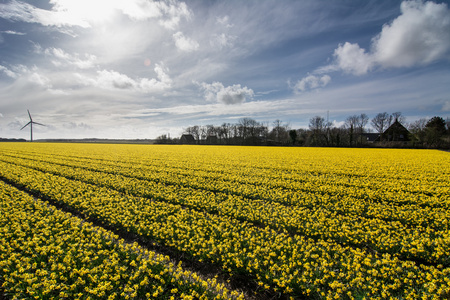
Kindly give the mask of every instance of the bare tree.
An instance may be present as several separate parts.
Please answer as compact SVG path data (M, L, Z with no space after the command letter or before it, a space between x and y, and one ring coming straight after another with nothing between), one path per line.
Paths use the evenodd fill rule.
M260 144L262 139L263 139L267 133L267 128L261 123L253 119L249 118L241 118L236 126L236 132L235 137L238 141L238 143L251 145Z
M194 126L187 127L184 131L188 134L191 134L197 142L198 144L200 137L200 127L198 125L194 125Z
M206 125L206 135L209 136L217 136L218 134L218 130L217 130L218 128L213 125Z
M390 115L386 112L382 113L378 113L371 121L371 124L380 135L380 140L382 139L382 135L384 132L390 125L392 121L392 116Z
M202 126L198 129L200 129L200 134L201 140L205 140L207 136L207 127L203 126Z
M358 132L360 139L360 144L364 143L363 142L363 135L365 131L365 126L367 125L369 118L366 114L363 113L359 115L357 119L357 124Z
M261 137L265 143L269 138L269 122L267 121L261 123Z
M324 145L326 141L325 133L326 127L326 123L327 123L324 118L319 116L314 116L316 117L311 118L309 124L309 129L311 130L312 138L312 144L318 146Z
M247 125L248 125L248 129L249 137L252 138L256 138L261 136L261 128L262 124L253 119L249 119Z
M219 138L219 139L224 140L226 144L229 144L232 136L232 125L229 123L223 123L219 128L218 132Z
M349 135L349 143L352 147L356 139L355 138L355 132L359 122L359 118L357 115L353 115L346 118L345 125L347 129L348 127Z
M275 141L278 143L285 143L289 138L289 125L287 124L283 125L283 122L278 119L273 122L273 127L270 133L270 137Z
M417 141L422 147L424 143L426 138L426 125L428 120L424 118L420 118L422 119L417 120L410 124L409 123L408 129L412 135L412 139L415 143Z
M392 119L395 121L397 121L401 123L401 124L405 123L405 118L402 114L401 112L395 112L393 113L392 114ZM390 123L389 125L391 125Z

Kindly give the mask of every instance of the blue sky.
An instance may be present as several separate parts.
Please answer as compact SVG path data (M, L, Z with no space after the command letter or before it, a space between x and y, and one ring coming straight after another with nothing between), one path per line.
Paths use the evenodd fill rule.
M29 131L19 129L28 122L27 108L35 120L48 126L34 126L34 138L154 138L160 134L181 135L183 128L193 125L236 123L240 118L247 117L271 125L277 118L293 128L307 128L310 118L317 115L328 118L338 126L350 115L365 113L371 118L381 112L402 112L408 122L437 115L446 118L450 115L450 19L449 1L355 1L308 0L296 1L210 1L90 0L41 0L35 1L1 0L0 5L0 137L14 137L29 138Z

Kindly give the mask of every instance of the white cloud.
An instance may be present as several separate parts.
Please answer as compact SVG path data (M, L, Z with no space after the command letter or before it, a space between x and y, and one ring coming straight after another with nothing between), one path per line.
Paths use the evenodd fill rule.
M361 75L365 74L373 68L374 63L372 55L366 53L365 49L360 48L358 44L352 44L347 42L343 45L339 45L338 49L335 49L334 56L336 60L337 67L345 72L357 75Z
M152 18L162 17L163 14L159 6L161 2L147 1L128 1L126 2L122 2L121 10L128 16L134 20L144 20Z
M157 79L139 78L134 79L124 74L114 71L103 70L101 71L97 71L97 75L94 79L81 74L75 74L76 77L80 83L88 86L92 86L104 89L115 90L126 90L135 91L141 93L149 93L162 91L171 87L172 81L167 73L168 69L161 64L156 64L154 70L157 75Z
M10 20L15 21L23 21L32 23L33 22L39 22L33 11L35 7L29 4L13 0L6 4L0 4L0 17Z
M48 48L43 52L59 60L52 62L56 65L60 65L61 63L75 66L81 69L88 69L94 67L97 60L97 56L89 54L84 54L84 59L79 57L81 56L78 53L72 54L67 53L63 50L59 48Z
M380 34L373 39L373 50L376 61L384 67L409 67L418 64L427 64L445 58L450 59L450 12L446 4L437 4L432 2L410 1L404 1L401 5L401 12L403 13L390 24L385 24Z
M188 38L184 36L182 32L178 32L172 35L175 42L176 47L182 51L189 52L196 51L199 47L199 43L194 40Z
M52 87L52 85L50 79L45 76L45 75L37 73L38 72L33 72L29 77L29 81L31 82L47 89L51 89Z
M234 24L230 24L229 21L229 17L230 16L226 15L225 16L221 18L219 17L216 18L216 23L219 24L220 24L227 28L231 28L235 25Z
M141 90L148 93L156 91L161 91L170 88L172 85L172 80L167 73L168 69L163 66L162 64L156 64L154 70L157 75L157 80L153 78L151 79L144 78L140 80L139 85Z
M160 19L159 24L166 28L173 30L178 27L180 21L182 17L188 19L191 17L191 13L187 6L184 2L180 2L170 1L169 4L165 2L160 1L159 4L165 18Z
M115 71L102 70L97 72L98 75L96 79L96 85L103 88L129 89L135 88L137 85L136 81L125 75Z
M1 65L0 66L0 71L4 72L8 77L13 78L14 78L14 79L18 77L18 75L16 73L9 69Z
M233 46L233 42L236 38L235 36L231 36L223 33L221 34L214 34L211 39L210 41L210 45L214 47L217 47L221 49L227 47L231 47Z
M16 80L23 79L28 82L38 86L42 87L47 90L52 91L52 83L50 79L40 71L37 67L29 68L23 65L17 64L19 65L11 65L10 69L0 65L0 71L2 71L8 76Z
M321 87L325 87L331 80L331 77L328 75L324 75L320 77L318 76L312 75L308 75L297 82L297 83L293 88L295 92L303 92L309 90L316 89Z
M89 23L83 19L77 18L78 16L66 10L53 10L51 11L38 8L30 4L14 0L6 4L0 4L0 17L15 21L22 21L30 23L39 23L45 26L54 26L58 27L65 26L71 26L90 27Z
M1 33L3 33L13 35L26 35L26 33L19 32L10 30L6 30L8 31L1 31Z
M335 60L333 64L317 69L315 73L323 73L340 70L356 75L362 75L367 73L377 66L385 68L396 67L410 67L416 65L425 65L443 59L450 59L450 12L446 4L438 4L431 2L414 1L402 1L401 8L401 15L388 24L384 25L380 34L373 38L370 53L357 44L346 42L333 51Z
M213 102L217 101L226 104L236 104L243 103L247 98L252 98L254 94L253 90L246 87L247 86L243 87L239 84L235 84L231 86L225 87L222 83L218 82L214 82L210 84L204 82L200 84L196 82L204 91L205 99L209 102Z
M182 18L190 19L191 13L185 2L167 1L123 0L79 0L75 1L71 0L49 0L53 6L51 10L40 9L30 4L13 0L5 4L0 4L0 17L15 21L22 21L30 23L38 23L45 26L53 26L59 28L60 31L69 34L73 34L62 27L78 26L84 28L89 28L95 23L105 21L111 18L115 14L119 12L135 20L141 21L153 18L158 18L161 26L173 30L177 28Z

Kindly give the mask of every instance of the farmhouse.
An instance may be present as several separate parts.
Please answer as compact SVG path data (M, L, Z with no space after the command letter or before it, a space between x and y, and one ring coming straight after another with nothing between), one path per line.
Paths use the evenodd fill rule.
M388 141L403 142L407 142L410 140L409 137L410 134L408 130L396 119L394 123L376 139L377 143L379 141Z
M213 135L209 135L205 140L205 144L210 145L214 145L218 144L218 140L217 136Z
M195 144L197 143L194 137L192 136L194 135L188 134L183 134L180 139L180 143L183 144Z

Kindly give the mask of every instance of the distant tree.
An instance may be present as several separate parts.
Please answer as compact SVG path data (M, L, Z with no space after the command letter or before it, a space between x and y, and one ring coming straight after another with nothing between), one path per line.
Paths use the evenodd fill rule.
M411 134L411 139L415 145L417 143L418 145L423 146L426 140L426 129L427 119L423 118L417 120L410 124L409 123L408 129Z
M392 116L390 115L386 112L382 113L378 113L371 121L371 124L380 135L380 140L382 139L382 135L385 130L389 127L392 121Z
M168 144L172 143L172 140L167 136L169 135L164 134L159 136L158 136L155 141L156 144Z
M316 117L311 118L309 124L309 128L311 132L312 138L312 142L311 144L315 146L322 146L326 144L326 138L325 134L327 125L326 123L327 123L324 118L319 116L314 116Z
M261 137L264 142L268 142L267 141L269 138L269 133L270 135L269 128L269 122L266 121L265 123L261 123Z
M199 126L200 138L200 140L204 141L206 139L207 135L207 127L203 126Z
M238 121L237 128L238 136L241 143L249 145L253 145L260 144L263 137L266 129L262 123L260 123L253 119L249 118L243 118Z
M363 133L365 133L365 127L367 124L369 119L367 115L363 113L363 114L358 115L354 115L347 117L344 126L347 132L348 136L348 145L353 146L357 144L362 144L363 142Z
M223 141L223 143L227 144L231 143L232 133L232 125L229 123L223 123L218 129L218 135L219 139Z
M359 115L357 119L357 129L360 140L360 145L363 144L363 135L365 132L365 126L367 125L369 118L366 114L363 113Z
M297 131L295 130L289 130L289 135L293 146L294 145L295 145L297 137Z
M206 125L206 135L209 136L218 136L218 127L216 127L213 125Z
M442 138L446 133L446 124L445 120L441 117L435 116L428 121L425 127L426 127L426 141L429 147L440 147L442 144Z
M200 127L198 125L194 125L189 127L184 130L186 134L191 134L197 142L198 143L200 139L201 134Z
M346 140L347 135L348 136L347 132L347 128L344 126L340 127L342 128L333 127L330 131L330 140L331 146L339 147L344 146L349 144L349 141Z
M253 139L262 137L264 129L263 127L264 127L262 123L255 121L257 120L251 119L250 119L248 124L249 136L249 137Z
M427 122L426 127L428 129L432 128L442 134L445 134L446 130L446 122L442 117L436 116L434 117L433 117Z
M355 135L356 127L357 127L359 122L359 118L358 115L353 115L346 118L345 125L348 130L349 138L349 143L352 147L356 140Z
M329 122L327 116L327 121L325 121L325 141L327 146L330 146L331 140L331 134L332 122Z
M289 138L289 126L288 124L284 124L281 120L278 119L273 122L273 127L270 133L269 134L270 138L273 139L276 143L280 144L284 144L288 142Z
M301 128L301 129L296 129L297 135L296 141L297 145L303 146L307 144L306 143L308 138L308 130L306 129Z
M232 138L231 137L232 142L230 143L234 144L238 144L240 141L239 142L240 137L239 126L236 124L231 124L230 130Z
M394 112L393 114L392 112L392 117L391 122L392 120L397 121L402 124L406 123L405 122L405 118L402 114L401 112ZM389 125L391 125L390 123Z

